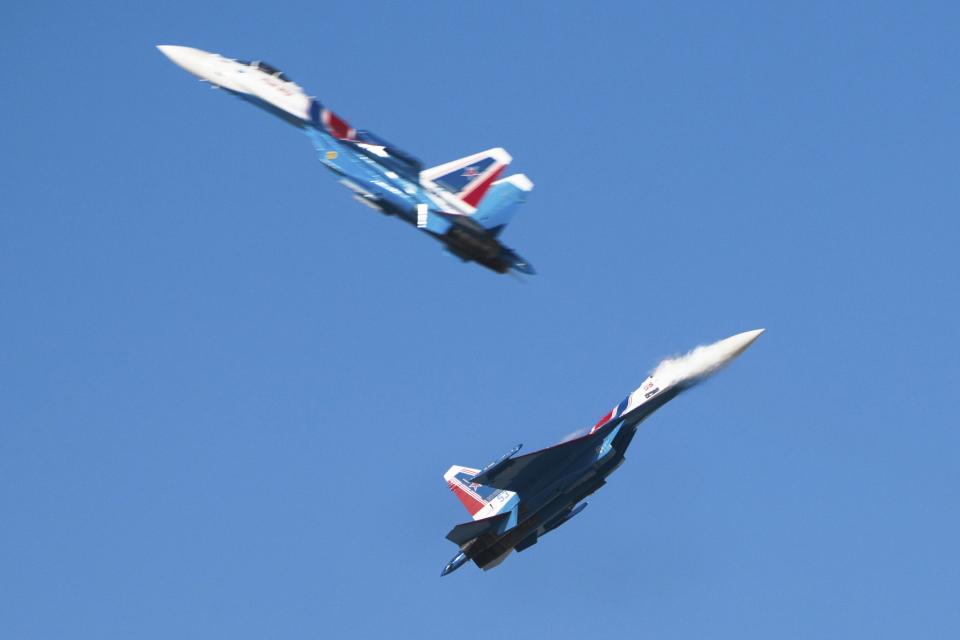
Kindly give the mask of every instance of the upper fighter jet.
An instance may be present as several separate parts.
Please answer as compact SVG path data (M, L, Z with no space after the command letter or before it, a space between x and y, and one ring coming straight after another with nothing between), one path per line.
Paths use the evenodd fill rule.
M455 526L445 537L460 547L459 553L444 567L441 575L446 575L470 560L484 570L498 566L513 550L522 551L537 543L540 537L567 522L587 506L582 500L604 485L607 477L623 463L625 453L640 423L665 404L730 362L748 348L764 330L760 329L739 334L710 345L698 348L684 356L663 361L643 384L607 413L585 434L536 452L516 457L520 444L482 470L454 465L443 475L447 484L473 517L472 521Z
M162 45L158 49L172 61L190 73L285 120L304 131L313 143L323 164L338 176L359 202L388 215L394 215L444 243L449 252L465 261L474 261L498 273L514 271L530 274L536 273L529 263L498 239L534 186L523 173L501 177L512 158L503 148L494 148L427 169L420 161L369 131L355 128L311 97L279 70L265 63L236 60L189 47Z

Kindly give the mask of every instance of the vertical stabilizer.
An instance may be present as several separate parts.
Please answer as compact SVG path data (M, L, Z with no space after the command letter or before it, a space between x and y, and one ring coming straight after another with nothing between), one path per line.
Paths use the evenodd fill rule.
M494 148L421 171L420 177L422 185L429 189L438 189L451 193L469 212L475 209L512 159L510 155L503 148Z
M478 469L454 465L444 474L444 478L451 490L475 520L490 517L514 506L517 502L515 492L506 491L472 482L472 478L481 471Z

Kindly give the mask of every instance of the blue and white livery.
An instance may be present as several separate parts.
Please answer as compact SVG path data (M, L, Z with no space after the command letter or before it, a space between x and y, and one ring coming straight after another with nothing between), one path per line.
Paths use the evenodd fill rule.
M588 506L583 500L604 485L608 476L619 467L640 423L673 398L708 377L744 352L764 331L760 329L742 333L690 352L687 356L663 361L643 384L610 410L591 428L554 446L517 457L520 444L483 470L453 465L444 476L446 483L474 518L470 521L456 526L445 537L460 547L457 555L446 564L441 575L447 575L470 560L484 570L497 566L514 550L520 552L536 544L540 537L566 523Z
M512 158L503 148L494 148L427 169L420 161L369 131L357 129L323 105L277 69L265 63L236 60L189 47L160 45L161 52L186 71L285 120L304 131L316 148L321 162L339 177L340 182L352 191L358 201L380 212L400 218L442 242L450 253L465 261L474 261L499 273L514 271L532 275L535 271L528 262L498 239L534 186L524 174L503 175Z

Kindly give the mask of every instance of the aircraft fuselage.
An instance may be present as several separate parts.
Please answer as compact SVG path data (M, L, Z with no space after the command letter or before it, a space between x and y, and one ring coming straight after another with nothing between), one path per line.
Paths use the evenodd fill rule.
M705 379L743 353L763 333L762 329L742 333L694 350L685 356L664 360L644 382L600 419L586 434L526 455L515 457L520 445L480 471L454 465L443 478L471 512L475 520L454 527L446 537L460 547L459 553L447 564L442 573L446 575L470 559L482 569L492 568L504 560L512 550L522 551L537 543L539 538L566 523L585 508L583 500L603 486L610 475L619 468L640 424L656 411L677 396Z
M404 221L443 243L451 254L465 261L473 261L501 274L514 270L529 274L535 273L530 264L498 239L499 230L488 229L476 223L470 216L476 210L436 183L423 181L421 173L424 167L420 161L369 131L353 128L274 67L261 62L246 62L187 47L163 45L159 47L165 55L188 72L302 130L312 141L324 166L339 177L340 182L354 193L354 198L366 206Z
M467 555L481 568L493 568L513 550L522 551L537 543L539 538L566 523L586 507L582 501L606 484L606 479L621 466L625 459L625 454L641 422L685 389L678 385L662 391L655 400L636 409L635 413L609 429L602 428L584 437L594 440L595 446L587 448L565 468L556 469L551 475L544 477L536 490L523 496L518 506L518 526L501 535L489 534L476 540Z

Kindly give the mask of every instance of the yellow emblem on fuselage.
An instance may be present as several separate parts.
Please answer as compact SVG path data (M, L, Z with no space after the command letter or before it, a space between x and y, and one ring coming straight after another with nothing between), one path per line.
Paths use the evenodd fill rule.
M329 160L334 160L338 155L336 151L327 151L326 154L326 159Z

